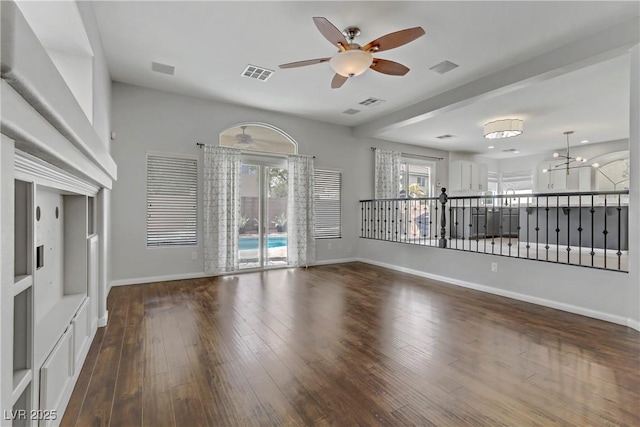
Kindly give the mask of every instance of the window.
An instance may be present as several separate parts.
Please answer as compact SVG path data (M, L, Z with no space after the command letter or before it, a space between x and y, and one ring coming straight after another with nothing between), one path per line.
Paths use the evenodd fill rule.
M315 170L314 196L315 208L315 236L317 239L340 238L342 229L341 224L341 172L324 170Z
M532 194L533 192L533 175L532 171L517 171L515 172L504 172L500 174L500 186L504 195L511 194L515 195ZM514 203L517 201L524 203L528 202L530 203L534 200L531 198L515 198L511 198L510 203Z
M148 154L147 159L147 247L178 246L192 246L197 244L197 158L182 158Z
M400 191L399 198L409 197L414 198L431 197L433 193L433 186L432 177L435 176L435 163L421 160L403 158L400 167Z
M492 194L498 194L499 176L498 172L492 171L488 171L488 183L487 188L491 193Z

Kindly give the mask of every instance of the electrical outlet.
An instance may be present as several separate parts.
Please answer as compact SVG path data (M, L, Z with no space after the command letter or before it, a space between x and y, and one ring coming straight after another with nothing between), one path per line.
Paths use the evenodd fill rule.
M496 262L492 262L494 263L491 263L491 271L495 273L496 272L498 272L498 264Z
M197 251L193 251L192 254L192 260L197 260L198 258L198 253Z

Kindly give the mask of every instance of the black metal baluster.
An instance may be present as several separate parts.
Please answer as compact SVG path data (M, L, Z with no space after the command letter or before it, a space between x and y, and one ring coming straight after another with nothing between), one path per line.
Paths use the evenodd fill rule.
M549 207L549 198L547 195L546 200L546 204L545 208L546 216L546 240L545 244L546 256L546 261L550 260L549 259Z
M617 208L618 216L618 235L617 250L616 254L618 258L618 270L621 270L621 254L622 256L621 247L621 209L622 211L621 204L621 196L622 195L618 194L618 204Z
M456 199L456 209L452 212L455 214L456 218L456 228L455 226L456 234L456 249L458 249L458 242L460 239L460 234L458 231L458 223L461 222L457 220L459 219L458 217L460 210L460 209L458 206L458 201L461 199ZM461 227L464 228L464 227L465 226Z
M536 196L536 229L535 227L536 235L536 260L540 259L539 258L539 196Z
M495 218L496 210L495 208L496 196L493 196L491 201L492 205L492 222L491 226L492 230L491 235L491 246L492 252L490 253L494 254L495 252Z
M486 253L487 238L487 234L488 226L487 228L488 222L488 210L486 206L486 198L484 201L484 212L485 216L484 227L483 246L483 252Z
M591 259L591 265L593 268L594 264L594 257L595 253L594 248L595 235L594 230L594 215L595 211L594 206L594 197L592 194L591 199L591 206L590 210L591 216L591 253L590 251Z
M579 235L578 247L579 255L579 265L582 265L582 230L583 232L582 223L582 196L580 196L579 199L578 211L579 221L579 225L578 229Z
M503 256L503 238L504 234L503 229L503 213L504 201L505 201L504 197L500 197L499 218L499 228L498 226L499 234L499 242L500 250L499 254Z
M517 234L516 238L517 246L517 256L519 259L520 255L520 232L521 228L520 223L520 213L521 201L521 197L518 197L517 208L516 213L517 211L517 216L518 220L516 230Z
M571 250L570 243L571 242L570 237L570 214L571 208L570 203L570 196L567 196L567 249L566 247L567 255L567 264L570 264L570 254Z
M608 233L607 226L607 197L605 194L604 199L604 228L603 232L604 238L604 267L606 270L607 266L607 237Z
M508 256L512 255L511 250L512 252L512 238L511 234L512 226L512 219L513 201L513 197L511 203L507 203L508 221Z
M556 262L560 262L560 196L556 196Z

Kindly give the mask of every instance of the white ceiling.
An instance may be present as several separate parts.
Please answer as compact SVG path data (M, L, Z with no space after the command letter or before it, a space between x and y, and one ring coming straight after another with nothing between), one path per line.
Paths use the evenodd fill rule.
M178 93L276 111L347 126L356 126L375 122L411 105L580 39L638 16L638 1L534 2L430 2L326 2L294 1L224 2L116 1L95 3L94 8L113 80ZM471 104L414 124L385 131L377 137L457 151L478 152L501 158L499 149L515 147L525 154L564 146L563 130L575 130L575 138L599 142L628 137L628 65L624 56L503 95ZM375 55L405 64L412 70L404 77L387 76L370 70L346 82L340 90L329 88L333 73L327 63L281 71L278 64L333 55L335 49L319 33L312 21L313 16L324 16L340 29L353 25L361 27L362 34L356 41L362 44L387 33L414 26L423 26L426 35L407 45ZM496 143L496 150L488 150L482 135L482 123L507 116L525 119L525 135ZM240 75L248 63L277 71L266 83ZM461 66L443 76L428 69L444 59ZM151 72L151 61L176 66L174 77ZM382 105L370 108L359 106L358 102L370 97L386 100ZM443 143L433 137L446 132L458 137ZM362 109L360 113L352 116L341 113L348 108Z

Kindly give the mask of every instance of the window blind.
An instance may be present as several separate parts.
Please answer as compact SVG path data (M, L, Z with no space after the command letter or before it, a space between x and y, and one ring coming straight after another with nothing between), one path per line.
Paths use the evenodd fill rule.
M147 247L172 246L189 246L197 244L197 159L172 157L156 155L147 155Z
M340 238L342 229L341 222L341 172L324 170L315 170L314 195L315 209L315 236L317 239L330 238Z
M533 175L532 171L519 171L515 172L505 172L501 173L500 178L503 192L508 189L512 189L516 191L529 190L533 190Z

